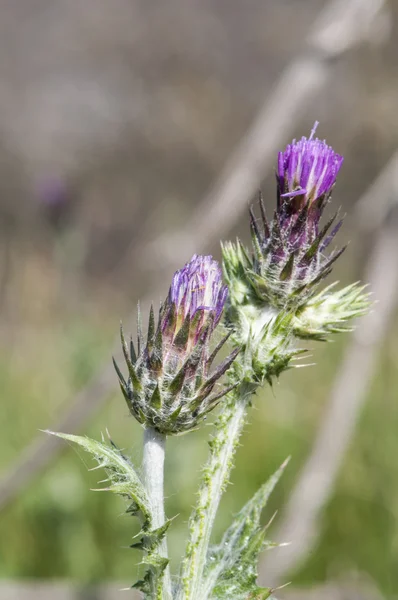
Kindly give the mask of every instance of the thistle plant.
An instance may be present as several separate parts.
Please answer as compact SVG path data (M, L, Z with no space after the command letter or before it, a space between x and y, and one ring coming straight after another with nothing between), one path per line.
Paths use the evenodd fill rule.
M259 197L258 216L250 209L251 249L239 240L222 244L222 269L211 256L195 256L174 274L168 295L160 308L157 320L152 306L145 338L138 309L137 342L127 342L121 327L121 343L126 366L122 369L114 362L121 389L130 412L144 428L142 469L136 469L128 457L109 439L108 443L66 434L54 434L76 443L92 454L107 474L109 485L106 489L123 496L128 502L127 512L140 520L141 532L132 546L143 551L146 570L141 580L134 584L148 600L218 600L229 598L240 600L275 598L273 589L260 587L256 584L258 555L264 548L273 546L260 522L261 513L286 464L277 471L242 508L218 544L211 547L210 540L221 496L227 485L239 439L256 390L265 383L271 384L303 354L302 339L325 340L332 334L352 330L352 320L368 311L369 301L362 285L354 284L338 290L335 282L322 289L321 285L345 247L327 252L342 223L335 213L325 224L321 224L322 214L331 197L343 159L326 142L315 138L316 124L309 137L291 143L278 155L276 177L277 204L271 220L267 218L263 197ZM163 469L167 436L183 434L197 428L220 403L222 407L215 421L206 464L203 468L197 501L189 521L186 550L178 573L172 577L169 570L167 533L172 521L165 517L163 490ZM229 347L227 357L219 362L218 354L224 345Z

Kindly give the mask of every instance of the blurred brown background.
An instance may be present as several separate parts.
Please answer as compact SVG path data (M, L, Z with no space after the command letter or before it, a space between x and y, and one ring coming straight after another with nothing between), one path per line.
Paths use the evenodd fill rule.
M86 598L111 599L113 592L99 584L115 580L125 586L133 582L139 555L127 550L135 525L123 516L120 500L89 492L97 480L69 448L49 444L39 429L62 427L98 437L104 428L139 461L141 430L128 416L109 366L120 318L128 322L140 297L145 308L166 294L171 274L194 252L211 252L219 259L219 238L248 237L247 207L261 185L270 211L275 199L273 172L276 154L294 137L308 135L315 120L321 121L317 133L346 158L333 201L348 214L339 242L352 241L334 273L343 284L378 273L374 295L380 300L379 321L367 321L364 363L355 355L366 389L350 388L347 401L351 422L343 453L334 464L335 444L326 445L335 468L326 496L319 504L313 538L305 555L283 567L263 563L263 576L295 583L280 598L324 600L398 598L398 481L397 324L395 302L395 202L397 198L398 92L398 2L377 0L336 1L304 0L169 0L165 2L130 0L0 0L0 387L3 405L0 414L0 509L0 594L2 598ZM336 377L362 340L345 338L314 347L316 366L287 374L273 391L267 390L257 398L220 515L218 534L245 500L288 454L294 457L267 513L280 508L273 533L279 540L288 501L321 432ZM170 442L166 478L169 517L177 514L170 544L175 564L183 551L187 520L206 451L208 429ZM343 411L334 423L337 447L346 421Z

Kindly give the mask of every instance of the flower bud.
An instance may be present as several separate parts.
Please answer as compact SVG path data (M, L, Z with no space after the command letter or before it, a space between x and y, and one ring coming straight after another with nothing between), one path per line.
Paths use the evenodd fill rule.
M137 352L132 341L128 347L121 330L122 346L129 373L127 381L115 363L121 387L130 411L139 422L148 427L152 427L165 434L179 434L194 428L232 387L225 387L213 393L215 384L231 365L239 350L235 350L210 374L210 369L216 355L229 336L224 337L214 350L210 353L210 344L213 333L222 315L228 291L222 280L221 268L211 257L194 255L190 262L174 274L168 296L160 311L156 328L153 308L151 308L146 343L142 336L140 318L138 328Z
M205 331L210 335L218 324L222 314L228 293L228 287L223 285L221 271L217 262L213 260L211 256L200 256L194 255L189 263L174 274L166 303L161 319L161 327L165 343L180 355L185 356L190 353ZM185 339L185 344L175 344L175 339Z

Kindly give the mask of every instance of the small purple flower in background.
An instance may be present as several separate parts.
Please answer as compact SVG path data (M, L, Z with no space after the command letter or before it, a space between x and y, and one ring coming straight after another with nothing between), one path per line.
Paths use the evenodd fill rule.
M42 212L43 216L49 224L56 230L60 230L68 224L73 206L71 189L66 181L63 177L55 175L48 175L40 178L35 187L35 198L39 208Z
M52 175L50 176L44 177L37 183L36 193L38 201L44 205L49 206L54 206L66 203L68 199L68 190L63 178Z
M121 387L130 411L138 421L148 427L152 427L165 434L179 434L194 428L233 386L223 387L213 393L214 387L223 374L228 370L240 349L236 349L210 374L211 366L218 352L229 337L225 336L211 353L210 346L213 333L222 315L228 291L222 280L222 272L218 263L209 256L194 255L188 263L174 274L167 299L161 308L157 327L152 307L150 313L147 340L142 336L140 318L138 328L137 352L132 341L129 348L121 331L123 350L129 373L127 382L115 363Z

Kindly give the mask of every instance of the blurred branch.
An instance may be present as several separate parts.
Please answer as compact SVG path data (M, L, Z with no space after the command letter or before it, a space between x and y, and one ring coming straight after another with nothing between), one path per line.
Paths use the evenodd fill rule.
M383 5L383 0L334 0L324 9L311 29L316 34L310 34L300 57L292 62L282 75L271 96L264 104L253 124L228 162L220 178L192 216L184 229L189 234L183 235L173 234L165 238L160 238L147 248L129 253L129 262L134 254L146 255L145 265L157 264L157 271L161 274L180 265L182 249L186 255L199 251L229 231L245 208L247 200L253 196L265 173L265 169L277 147L286 139L288 133L315 93L325 86L331 74L330 61L350 48L360 40L367 37L372 20ZM57 438L45 437L40 434L22 453L0 482L0 508L9 502L56 458L61 446ZM59 421L51 426L51 430L79 432L102 405L115 386L115 379L110 361L101 367L84 389L80 391ZM152 291L149 301L161 294L163 284L168 285L164 274L158 277L159 288Z
M291 494L275 539L292 542L289 546L278 549L266 555L260 570L262 579L266 580L268 585L277 585L287 574L300 566L312 550L319 534L319 519L323 509L330 497L347 449L350 443L374 373L380 348L387 333L394 309L398 301L398 271L396 267L398 252L398 227L397 208L391 206L398 201L398 185L396 173L394 187L391 169L397 162L397 153L357 205L357 213L367 210L371 197L384 217L384 225L379 229L364 277L377 303L373 311L361 319L348 347L336 378L310 454ZM370 227L379 224L379 218L369 214L366 226L363 214L360 223L365 233ZM383 199L380 195L381 188L387 196ZM388 212L392 212L394 218L389 217Z

